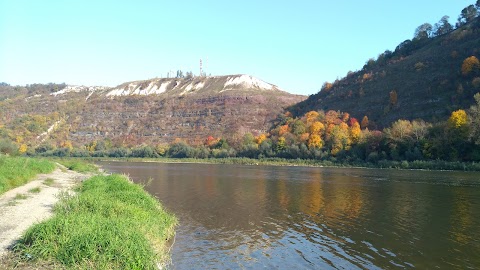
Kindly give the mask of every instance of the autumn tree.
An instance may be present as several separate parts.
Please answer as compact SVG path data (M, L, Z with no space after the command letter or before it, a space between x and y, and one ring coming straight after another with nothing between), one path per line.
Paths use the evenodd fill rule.
M329 137L329 145L331 154L335 156L336 155L341 151L343 150L347 150L350 148L351 142L350 138L349 133L348 125L342 122L338 125L334 126Z
M393 90L389 93L389 97L390 105L393 107L397 104L398 100L397 92L394 90Z
M357 122L359 121L353 121L350 127L349 133L351 142L354 144L358 143L360 139L361 131L360 124Z
M318 121L316 121L311 124L309 129L310 133L310 134L314 134L319 135L325 130L325 126L320 122Z
M255 142L259 145L263 144L261 143L263 142L267 139L267 135L265 134L261 134L256 137L255 138Z
M319 115L319 113L315 111L310 111L305 114L307 124L317 120L317 119Z
M363 129L367 128L369 124L369 120L367 116L364 116L361 122L361 128Z
M458 110L453 112L448 120L448 124L453 128L458 129L462 128L466 126L468 122L468 117L465 111L463 110Z
M278 134L280 136L282 136L289 131L289 127L287 123L286 125L283 125L279 127Z
M310 149L317 148L322 148L323 146L323 142L320 136L316 134L311 134L308 140L308 146Z
M26 153L28 148L26 144L21 144L18 150L19 154L23 154L22 155Z
M465 59L462 64L461 70L463 75L466 76L467 76L473 73L475 74L476 73L480 70L480 61L474 56L472 56Z

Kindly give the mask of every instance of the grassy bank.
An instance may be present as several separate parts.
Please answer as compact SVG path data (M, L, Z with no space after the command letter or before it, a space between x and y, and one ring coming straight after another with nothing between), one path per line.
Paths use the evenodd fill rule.
M376 163L360 161L346 161L324 160L302 159L267 158L258 159L246 158L211 158L205 159L183 158L92 158L92 160L101 161L106 161L110 160L117 161L146 162L179 163L194 163L217 164L229 164L252 165L285 166L299 166L322 167L353 167L376 168L411 169L434 170L479 171L480 171L480 163L470 162L471 163L461 162L435 161L397 161L381 160Z
M51 219L31 227L24 235L15 248L16 254L25 260L33 260L32 264L45 262L49 265L77 269L156 269L156 263L164 263L168 261L168 248L165 242L174 235L174 227L177 222L174 216L164 211L156 199L145 192L141 186L132 183L125 177L118 174L108 176L95 176L82 183L75 196L64 194L55 207L54 215Z
M99 171L99 168L94 164L85 159L73 158L55 158L50 160L57 162L62 165L71 170L82 173L95 173Z
M0 194L1 194L9 190L22 185L28 182L34 178L37 174L42 173L47 173L52 172L55 168L55 164L51 162L44 159L33 158L17 157L12 157L0 155Z

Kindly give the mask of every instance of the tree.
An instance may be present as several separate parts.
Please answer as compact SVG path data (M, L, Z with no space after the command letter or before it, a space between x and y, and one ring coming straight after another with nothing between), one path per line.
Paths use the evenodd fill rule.
M307 123L310 123L314 121L318 118L319 114L318 112L314 111L310 111L305 114L305 115Z
M25 144L21 144L18 150L19 153L22 154L26 153L27 151L27 145Z
M320 136L316 134L312 134L309 139L308 142L308 147L311 149L315 148L319 148L323 147L323 142Z
M261 134L255 138L256 143L259 145L261 145L263 141L265 141L267 138L266 134Z
M431 125L422 120L416 120L412 121L412 132L414 137L417 142L425 138Z
M398 101L398 99L397 92L394 90L390 92L389 96L390 96L389 100L392 107L396 105Z
M361 131L360 124L357 122L359 121L353 121L351 126L350 129L350 140L355 144L359 142L360 138Z
M469 112L470 126L471 128L469 136L476 145L480 145L480 93L476 93L474 97L476 102L476 104L470 107Z
M361 122L361 128L363 129L367 128L369 124L369 120L367 116L364 116Z
M424 39L428 39L431 35L433 29L432 25L428 23L425 23L421 25L415 30L414 39L420 40Z
M275 150L278 152L284 151L286 148L286 139L284 137L280 137L279 139L278 137L278 140L276 144Z
M310 128L310 132L311 134L315 134L319 135L325 130L325 126L320 122L319 121L315 121L315 122L311 124Z
M298 119L294 121L292 125L292 133L298 136L306 132L306 128L304 122Z
M468 117L465 111L463 110L458 110L453 112L448 120L448 124L452 127L456 129L459 129L466 126L468 122Z
M393 141L398 142L402 142L407 140L408 139L412 138L413 132L413 128L411 122L408 120L400 120L402 119L398 120L392 124L391 128L389 128L385 129L385 133L387 137Z
M477 15L477 10L476 6L472 5L469 5L461 11L461 13L458 19L460 25L471 22Z
M473 73L473 74L477 73L480 69L480 61L474 56L470 56L463 61L461 69L463 75L466 76L467 76Z
M176 78L184 78L184 75L182 70L177 70L176 74Z
M452 31L453 30L453 26L449 23L449 16L443 16L438 23L435 24L434 29L434 35L437 36L443 35L448 33Z

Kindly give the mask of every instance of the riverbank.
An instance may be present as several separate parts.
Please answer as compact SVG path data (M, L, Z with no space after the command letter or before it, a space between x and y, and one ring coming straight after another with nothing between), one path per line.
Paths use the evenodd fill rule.
M55 164L47 160L43 159L20 157L10 157L0 154L0 195L14 188L21 186L25 184L31 180L38 174L43 174L52 172L55 168Z
M127 177L119 175L99 175L88 178L90 175L69 170L62 166L63 169L56 169L53 173L41 175L26 185L11 190L0 196L0 229L1 233L0 252L0 269L62 269L66 268L91 269L156 269L158 264L165 265L169 260L167 240L174 236L174 227L177 222L176 218L164 210L156 199L145 192L141 186L133 184ZM78 165L76 161L68 161Z
M163 158L87 158L88 160L97 161L117 161L140 162L178 163L192 163L215 164L228 164L251 165L276 166L294 166L317 167L363 168L394 169L427 170L439 170L462 171L480 171L480 163L474 163L439 161L394 161L382 160L375 163L352 161L349 162L345 161L341 162L337 161L325 160L288 159L278 158L265 158L261 159L241 158L211 158L205 159L183 158Z
M10 190L0 196L0 231L0 258L7 253L7 248L11 247L21 236L24 231L33 224L47 219L52 216L54 205L58 200L57 196L63 191L71 188L84 179L89 176L57 167L52 173L36 175L35 179L24 185Z

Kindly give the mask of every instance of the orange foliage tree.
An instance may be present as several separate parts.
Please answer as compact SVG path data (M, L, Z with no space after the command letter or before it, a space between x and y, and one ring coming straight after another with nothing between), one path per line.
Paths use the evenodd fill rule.
M461 69L463 75L465 76L469 75L474 72L480 70L480 61L475 56L471 56L471 57L466 58L463 62Z
M363 129L367 128L369 124L369 120L367 116L364 116L361 122L361 128Z

